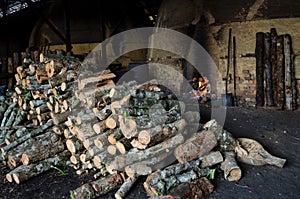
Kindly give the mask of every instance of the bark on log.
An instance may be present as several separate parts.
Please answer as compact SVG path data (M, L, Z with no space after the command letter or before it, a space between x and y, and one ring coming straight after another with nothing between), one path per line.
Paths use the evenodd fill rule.
M214 189L214 185L205 177L201 177L188 183L184 183L170 190L170 191L167 196L162 196L161 199L173 199L177 198L192 199L198 198L196 199L204 198L208 197L213 191Z
M83 185L72 191L74 198L75 199L82 199L95 198L106 194L109 192L117 189L122 185L124 181L123 177L119 174L115 174L113 175L109 175L105 177L101 178L97 180Z
M217 151L213 151L208 154L204 156L199 158L201 161L201 168L204 168L209 167L222 162L224 161L223 157L221 153L222 152Z
M98 82L100 82L106 80L112 79L116 77L116 75L112 73L108 73L106 74L101 74L100 76L92 77L87 77L83 79L79 78L78 81L78 88L79 90L84 89L85 86L88 86L88 84L92 84L94 85Z
M126 154L115 157L113 161L106 165L106 168L109 173L113 173L121 170L125 167L134 163L157 156L163 153L167 153L171 154L173 151L173 149L184 142L184 138L181 134L177 134L177 135L161 143L151 147L145 150L138 151L134 150L130 151Z
M207 154L209 152L217 145L217 140L213 131L203 131L200 133L195 133L192 137L187 140L183 144L179 146L175 149L174 154L177 160L182 164L188 161L190 161L197 158Z
M273 89L272 65L271 64L271 37L270 33L265 33L264 44L264 65L265 69L266 85L266 105L269 106L274 106Z
M224 178L229 181L236 181L240 180L242 173L242 172L235 159L235 153L233 152L226 152L224 153L225 159L226 160L222 163L220 168L224 171Z
M4 127L7 121L8 120L11 113L17 104L17 102L12 102L14 103L10 104L4 113L3 118L1 123L1 127Z
M53 166L57 167L59 166L63 166L67 165L69 155L70 155L68 151L63 151L55 156L41 161L39 163L27 165L22 165L16 168L6 175L6 177L8 180L13 178L16 183L19 184L32 178L33 177L38 175L53 168Z
M147 193L152 197L158 197L164 195L166 195L172 188L176 187L181 184L186 183L188 183L200 177L202 177L206 176L210 173L210 169L206 168L202 169L199 169L201 162L199 159L184 163L186 164L175 164L167 167L162 170L159 170L149 175L144 183L144 187Z
M272 74L273 80L272 84L273 86L273 93L274 105L277 106L278 106L278 71L277 58L278 60L277 53L277 32L275 28L271 28L270 34L271 40L271 60Z
M256 89L256 106L264 106L264 44L264 33L260 32L259 32L257 33L256 34L256 47L255 51L256 57L256 80L257 84Z
M214 132L218 142L218 149L221 151L232 151L235 149L236 145L236 139L234 138L233 137L231 133L223 129L223 127L219 125L215 119L213 119L204 124L203 129L209 130L213 132Z
M68 111L58 114L56 114L52 112L51 111L50 115L52 119L54 124L57 125L58 125L66 121L69 115L70 116L72 113L72 111Z
M23 165L27 165L30 163L37 162L44 159L51 157L58 153L63 151L64 149L64 143L58 140L59 137L55 134L52 133L47 139L42 140L38 140L38 141L33 143L31 149L29 150L24 151L21 158Z
M49 86L50 85L53 89L56 86L60 85L64 82L68 82L72 81L76 78L78 74L77 71L73 70L68 70L70 71L67 71L63 73L52 77L48 79Z
M284 79L284 73L285 69L284 64L284 54L283 45L284 47L283 40L283 35L279 35L281 36L278 36L277 45L277 56L278 74L278 80L277 78L278 84L278 91L277 89L278 97L278 104L277 106L282 109L284 109L285 101L285 96Z
M53 123L52 121L48 122L46 124L42 125L31 131L29 133L22 137L16 140L10 144L3 148L3 149L5 152L8 151L13 148L29 139L43 132L54 124Z
M283 159L270 154L270 153L265 150L261 144L254 140L247 138L238 138L238 144L235 150L236 152L238 161L248 164L258 166L265 165L267 164L274 165L281 168L283 167L287 159Z
M127 194L134 185L138 178L136 177L134 178L127 178L115 194L116 195L114 195L116 199L121 199L125 198Z
M284 71L285 77L284 75L285 83L285 109L290 110L292 110L292 85L291 66L292 62L291 57L291 50L292 52L291 45L291 39L290 35L284 35L284 55L285 73Z

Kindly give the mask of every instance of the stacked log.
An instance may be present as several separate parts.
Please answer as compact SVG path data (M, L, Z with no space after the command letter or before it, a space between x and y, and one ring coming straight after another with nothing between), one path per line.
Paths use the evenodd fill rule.
M12 94L9 98L1 102L2 106L0 111L1 119L1 161L13 170L6 176L8 181L13 182L20 183L40 173L48 170L52 168L51 166L64 166L69 165L68 161L70 154L65 149L64 141L61 136L65 128L63 125L57 125L65 120L54 117L50 118L54 114L55 116L71 111L73 107L66 103L71 100L73 88L76 84L75 79L78 75L78 68L80 64L77 59L70 57L61 57L53 56L50 58L41 54L39 61L37 55L35 60L25 57L23 60L22 66L18 66L15 75L16 85ZM55 77L55 85L51 84ZM34 173L28 174L29 169Z

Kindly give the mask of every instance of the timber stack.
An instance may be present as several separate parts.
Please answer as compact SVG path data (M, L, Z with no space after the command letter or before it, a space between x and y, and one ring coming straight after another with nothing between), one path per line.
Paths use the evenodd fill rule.
M286 160L274 156L269 153L258 143L253 140L241 138L236 139L213 119L204 124L200 124L200 113L185 109L185 104L181 101L169 90L153 80L140 84L134 81L126 82L116 86L114 80L115 76L110 70L96 72L84 67L76 58L50 55L44 57L41 53L39 60L33 61L29 58L25 58L22 66L18 67L16 76L16 86L13 92L7 92L7 97L0 97L0 105L1 133L0 137L1 157L2 162L10 168L10 172L6 174L6 179L10 182L21 183L52 168L69 166L76 170L77 175L90 172L94 173L94 181L82 185L71 192L73 198L95 198L115 190L116 199L124 198L141 176L147 176L144 187L149 196L155 198L159 197L202 198L214 190L214 186L208 178L213 178L216 169L221 169L227 181L238 181L243 175L237 161L254 165L271 164L282 168Z

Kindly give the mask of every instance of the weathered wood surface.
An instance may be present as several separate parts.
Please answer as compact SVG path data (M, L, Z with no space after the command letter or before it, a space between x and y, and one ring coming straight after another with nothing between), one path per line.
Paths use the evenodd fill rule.
M127 178L121 186L114 195L116 199L123 199L134 185L138 178L136 177L134 178Z
M205 155L211 151L217 144L217 140L213 131L204 131L200 133L195 133L192 137L187 140L181 145L176 148L174 152L174 154L176 158L180 163L184 163L188 161L190 161L199 157Z
M123 177L119 174L112 174L114 175L109 175L92 182L83 185L72 191L72 193L74 197L74 199L82 199L95 198L106 194L111 191L118 189L123 183L124 181Z
M264 100L264 34L263 32L259 32L257 33L256 34L256 47L255 51L256 57L256 106L264 106L265 101Z
M292 110L292 77L291 66L292 62L291 57L291 36L289 35L284 35L283 44L284 42L284 62L285 66L284 70L285 70L284 74L285 86L285 109L290 110Z
M286 162L286 159L280 158L270 154L268 151L266 151L260 143L252 139L246 138L238 138L238 144L236 148L237 160L244 163L252 165L259 166L268 164L277 166L278 167L282 168Z
M274 105L273 86L273 78L272 74L273 74L272 70L271 55L271 35L268 31L268 33L265 33L264 42L264 59L265 77L266 85L266 105L268 106L272 106Z
M33 177L38 175L46 171L50 170L53 166L57 167L59 166L63 166L67 165L68 160L69 156L70 155L68 151L64 151L60 153L54 156L55 157L48 158L39 162L35 164L26 165L22 165L16 168L10 172L6 175L6 179L10 182L12 182L12 178L18 184L19 184L32 178Z
M229 181L236 181L240 180L242 173L242 172L235 159L235 153L233 152L224 152L225 160L221 165L221 168L224 172L224 178Z

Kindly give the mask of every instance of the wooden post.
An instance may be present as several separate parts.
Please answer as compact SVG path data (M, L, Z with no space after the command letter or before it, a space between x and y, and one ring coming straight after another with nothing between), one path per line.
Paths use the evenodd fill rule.
M256 48L255 52L256 56L256 78L257 82L256 91L256 106L264 106L264 33L260 32L256 33Z
M236 90L236 38L234 35L233 40L233 70L234 86L234 100L235 106L237 105L237 101Z
M274 104L273 94L272 75L271 55L271 36L269 32L267 33L265 33L264 44L264 64L265 68L266 86L266 105L269 106L273 106Z
M230 64L230 54L231 50L230 52L231 48L231 34L232 30L230 27L229 31L228 40L228 48L227 63L227 68L226 75L225 90L225 96L228 92L228 79Z
M283 37L281 34L277 39L277 74L277 80L278 86L277 90L278 98L278 102L277 106L282 109L284 108L285 99L284 88L284 63L283 58L284 60L283 47Z
M291 58L291 39L290 35L286 34L285 36L284 34L284 66L285 64L284 73L285 92L285 109L290 110L292 110L292 84L291 67L291 63L292 65Z
M292 108L293 110L297 109L297 96L298 98L297 93L298 95L297 90L297 80L295 76L295 70L294 57L293 55L291 67L292 74L291 72L292 80Z
M272 76L273 80L272 83L273 91L273 95L274 105L277 106L278 104L278 78L279 74L277 62L277 33L275 28L271 28L270 36L271 38L271 48L270 50L271 56L270 60L272 69Z

